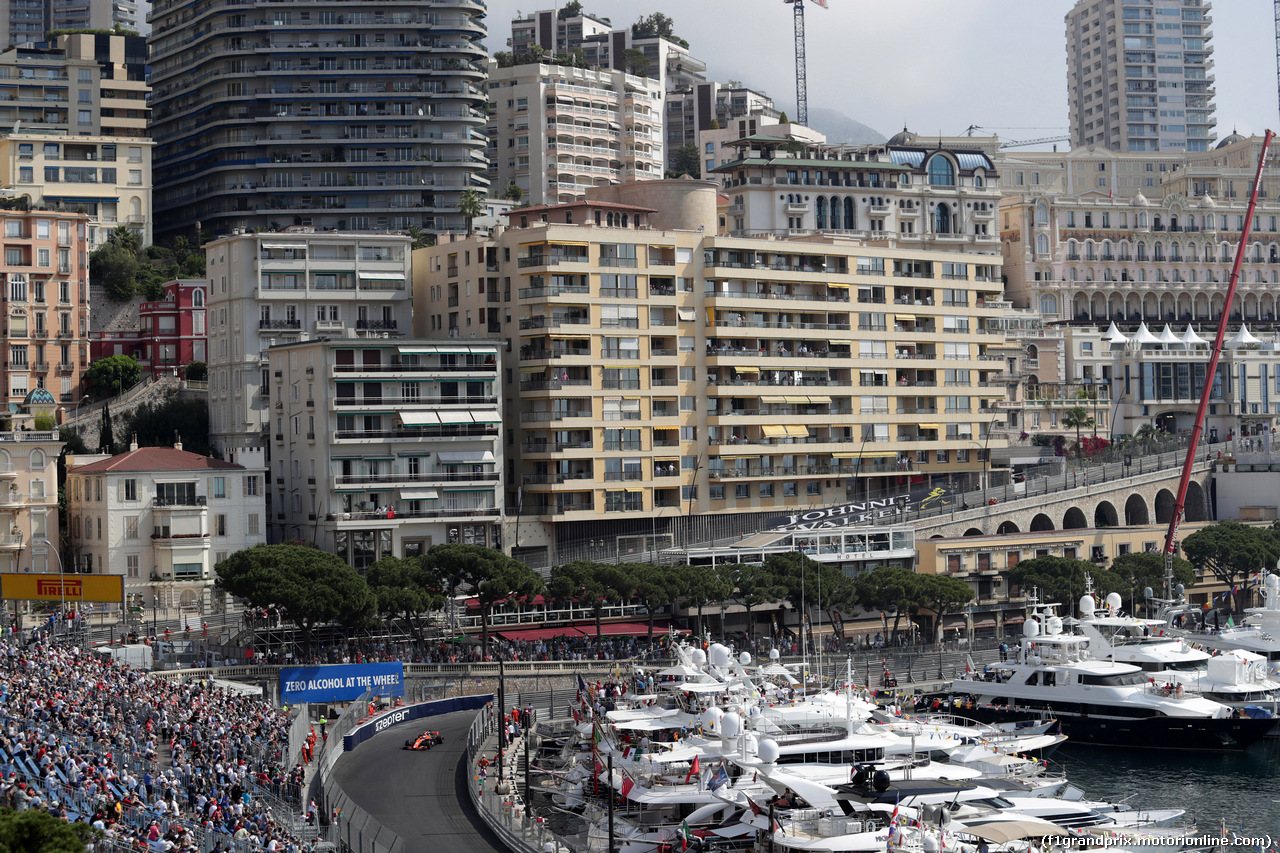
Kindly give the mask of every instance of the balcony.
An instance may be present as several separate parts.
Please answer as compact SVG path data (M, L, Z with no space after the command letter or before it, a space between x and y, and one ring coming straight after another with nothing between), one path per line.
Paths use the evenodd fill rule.
M153 502L153 506L157 508L176 508L180 509L195 508L202 508L207 506L207 496L180 496L178 497L156 497Z
M301 321L296 319L280 319L276 320L268 319L259 319L259 330L301 330Z
M376 320L369 320L357 320L356 327L358 330L379 331L393 331L397 329L397 321L392 319Z

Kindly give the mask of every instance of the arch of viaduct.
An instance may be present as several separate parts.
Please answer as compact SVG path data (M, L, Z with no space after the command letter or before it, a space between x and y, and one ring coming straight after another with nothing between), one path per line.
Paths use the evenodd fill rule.
M950 515L920 520L916 525L916 538L946 538L1089 528L1152 525L1167 525L1171 517L1181 470L1169 469L1113 480L1105 483L1064 489L1017 500L955 512ZM1212 477L1208 463L1198 463L1189 484L1183 521L1213 520L1210 486Z

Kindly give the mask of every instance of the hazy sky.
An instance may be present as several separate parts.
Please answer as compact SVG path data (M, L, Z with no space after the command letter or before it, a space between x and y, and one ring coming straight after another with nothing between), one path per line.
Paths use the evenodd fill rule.
M1073 0L830 0L828 11L811 3L806 11L809 105L836 109L890 136L905 124L920 132L956 134L975 124L1000 134L1003 139L1025 139L1066 133L1067 119L1064 17ZM791 9L775 0L584 0L585 11L610 18L617 27L655 10L670 16L694 55L706 61L710 79L734 79L766 92L794 118L795 84ZM1277 126L1278 107L1272 0L1218 0L1212 10L1219 139L1237 126L1245 134ZM552 0L488 0L489 50L505 50L512 16L558 5Z

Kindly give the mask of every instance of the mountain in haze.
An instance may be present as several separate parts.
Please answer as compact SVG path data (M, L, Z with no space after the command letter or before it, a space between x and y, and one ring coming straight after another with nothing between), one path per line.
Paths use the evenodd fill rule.
M886 142L887 137L878 131L835 110L826 108L810 107L807 126L824 134L830 143L869 144Z

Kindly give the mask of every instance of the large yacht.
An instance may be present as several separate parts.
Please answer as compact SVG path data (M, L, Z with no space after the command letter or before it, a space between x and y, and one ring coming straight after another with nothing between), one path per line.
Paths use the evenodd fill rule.
M1245 749L1265 736L1277 721L1263 710L1258 717L1247 716L1240 710L1187 693L1183 687L1152 682L1149 675L1133 664L1094 658L1089 653L1090 637L1063 632L1063 623L1051 605L1037 605L1025 625L1016 661L992 665L983 673L974 672L952 682L951 701L962 696L967 715L983 720L1021 719L1036 713L1057 717L1063 733L1076 742L1123 746L1194 749Z
M1178 584L1171 599L1149 599L1160 606L1159 617L1165 634L1184 638L1204 648L1225 651L1238 649L1262 656L1268 660L1271 674L1280 673L1280 577L1270 572L1264 572L1259 588L1264 603L1259 607L1247 608L1241 624L1234 624L1234 618L1219 611L1190 603L1185 599L1183 587Z

